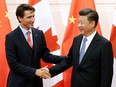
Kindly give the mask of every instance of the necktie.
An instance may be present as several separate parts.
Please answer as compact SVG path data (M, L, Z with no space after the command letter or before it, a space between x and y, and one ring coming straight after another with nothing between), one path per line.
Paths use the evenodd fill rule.
M28 30L27 35L27 41L31 48L33 48L33 45L31 39L30 32Z
M80 64L82 60L85 53L86 43L87 39L85 37L83 40L82 46L80 50L79 62Z

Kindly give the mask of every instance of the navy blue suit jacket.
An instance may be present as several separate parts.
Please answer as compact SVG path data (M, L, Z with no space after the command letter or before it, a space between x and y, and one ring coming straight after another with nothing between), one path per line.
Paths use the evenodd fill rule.
M43 32L40 30L34 29L33 27L32 31L33 43L33 48L32 50L25 38L20 28L18 26L16 29L6 36L6 43L5 41L6 53L7 59L10 69L9 75L8 78L7 87L43 87L42 84L42 79L38 77L35 76L35 71L40 68L40 58L41 58L46 62L54 63L58 63L64 59L64 57L57 56L50 54L50 53L46 45L46 44Z
M111 43L103 37L102 37L97 32L93 39L88 48L83 58L83 59L79 65L79 51L82 39L82 35L80 35L74 38L73 44L71 48L70 49L68 56L69 56L66 61L63 61L59 64L51 68L50 67L50 72L52 75L53 76L63 71L72 66L73 66L71 81L71 87L111 87L112 78L113 72L113 55Z

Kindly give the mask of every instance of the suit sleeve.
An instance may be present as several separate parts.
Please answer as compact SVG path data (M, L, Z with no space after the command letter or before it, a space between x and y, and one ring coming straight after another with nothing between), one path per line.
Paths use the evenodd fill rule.
M113 70L113 54L112 47L110 42L107 42L104 46L101 52L101 86L99 87L111 87L112 80Z
M57 64L54 66L50 68L49 67L49 71L52 77L56 75L61 73L62 72L66 70L72 66L72 62L70 61L70 57L67 57L69 58L65 58L67 59L63 61L58 64Z
M71 61L73 61L72 56L72 46L70 50L67 58L58 64L57 64L54 66L50 68L49 67L49 71L52 77L66 70L71 67L73 62Z
M16 45L13 38L9 35L8 36L7 34L5 43L6 55L7 59L9 67L10 67L10 70L18 74L28 78L31 79L33 79L34 78L36 69L33 68L29 66L27 66L17 60L17 50Z

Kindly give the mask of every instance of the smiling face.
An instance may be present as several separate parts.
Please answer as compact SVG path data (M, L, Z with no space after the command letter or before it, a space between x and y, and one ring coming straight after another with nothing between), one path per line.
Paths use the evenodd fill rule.
M34 22L35 20L34 16L35 16L33 11L31 10L27 10L25 11L24 12L24 16L23 17L19 17L18 15L18 20L19 20L22 27L28 30L34 26Z
M94 25L95 27L95 21L88 21L88 20L87 16L80 16L78 20L78 27L80 31L81 34L87 37L88 36L92 34L95 30Z

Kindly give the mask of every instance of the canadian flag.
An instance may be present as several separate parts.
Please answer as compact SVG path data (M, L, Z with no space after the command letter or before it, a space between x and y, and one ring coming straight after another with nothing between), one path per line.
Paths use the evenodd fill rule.
M72 44L73 40L73 38L79 34L79 31L77 25L79 15L79 11L82 9L87 8L91 8L95 10L96 8L95 7L94 0L72 0L71 6L70 9L69 17L67 27L66 25L66 29L64 37L62 44L62 55L67 55ZM64 77L64 87L70 87L70 83L71 79L70 80L71 74L71 68L69 69L68 70L64 72L63 77L64 75L63 79ZM101 30L99 24L97 26L97 30L99 33L100 34L101 34Z
M0 0L0 87L6 87L7 78L9 70L9 68L7 64L5 50L5 38L6 34L10 32L11 30L10 22L9 21L7 9L6 5L5 0Z
M112 44L113 51L114 55L114 70L112 83L112 87L116 87L116 8L115 10L113 20L112 27L111 31L110 40Z
M29 4L33 6L34 7L36 11L35 12L35 20L34 27L42 30L44 33L47 45L47 46L53 54L60 55L60 46L58 42L58 39L56 34L55 27L53 22L52 15L50 10L50 6L49 5L48 0L29 0ZM50 79L43 79L43 87L63 87L63 78L62 73ZM43 68L46 64L47 65L52 66L52 64L48 64L47 62L47 64L42 61L40 62L43 64L41 64Z

